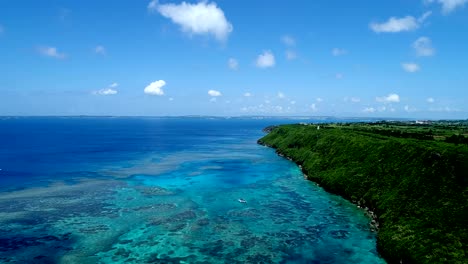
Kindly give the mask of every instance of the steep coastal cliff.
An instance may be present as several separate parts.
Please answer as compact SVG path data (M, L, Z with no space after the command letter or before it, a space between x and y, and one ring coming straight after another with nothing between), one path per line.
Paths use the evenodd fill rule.
M377 129L362 125L351 125L286 125L272 128L266 136L259 140L259 143L275 148L279 154L289 157L300 166L309 179L319 184L330 192L338 194L375 213L374 227L378 230L377 246L381 255L391 263L468 263L468 145L450 143L437 137L432 129L428 128L429 132L407 133L403 128Z

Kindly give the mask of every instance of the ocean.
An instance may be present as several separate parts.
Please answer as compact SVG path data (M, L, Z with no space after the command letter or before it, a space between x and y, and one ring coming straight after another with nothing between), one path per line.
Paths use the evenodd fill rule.
M262 128L275 124L325 121L316 119L301 120L273 118L164 118L84 117L2 117L0 121L0 262L7 263L385 263L376 252L376 234L370 231L369 220L361 209L341 198L328 193L315 184L306 180L295 164L276 155L274 150L255 143L263 135ZM340 122L356 120L328 120Z

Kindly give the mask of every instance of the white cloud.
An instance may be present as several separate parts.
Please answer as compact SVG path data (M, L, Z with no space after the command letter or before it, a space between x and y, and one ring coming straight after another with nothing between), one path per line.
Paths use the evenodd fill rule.
M317 112L318 111L317 107L315 103L314 103L310 105L310 110L311 108L312 112Z
M216 90L210 90L208 91L208 95L209 95L213 97L217 97L222 96L221 92Z
M38 50L41 55L45 56L59 59L63 59L66 58L66 54L64 53L58 52L57 48L53 47L40 47Z
M323 98L318 97L317 99L316 97L316 101L319 103L320 103L324 101Z
M104 89L103 89L93 92L93 94L102 95L114 95L118 93L118 91L110 88L106 88Z
M286 53L286 58L289 60L293 60L297 58L297 56L296 52L291 50L287 50Z
M210 100L210 102L214 102L212 103L217 102L217 98L216 97L212 97Z
M363 112L368 113L372 113L376 112L376 109L372 107L367 107L363 109Z
M275 58L272 52L270 51L264 51L264 53L260 54L257 58L256 63L257 67L261 68L265 68L272 67L275 65Z
M402 63L402 67L405 71L410 73L414 73L420 70L420 66L418 64L414 63Z
M413 31L419 28L424 21L433 13L429 11L425 13L420 17L416 18L412 16L407 16L400 18L395 17L391 17L388 21L382 23L378 23L374 22L370 24L370 29L377 33L394 33L408 31Z
M288 35L286 35L281 38L281 39L284 44L288 46L295 46L296 44L296 40L292 37Z
M166 84L167 83L163 80L159 80L151 83L144 89L144 93L151 95L163 96L164 94L164 90L162 89Z
M347 50L338 48L334 48L332 51L332 55L335 56L340 56L345 55L347 54Z
M233 28L232 24L227 20L223 11L215 3L211 3L207 1L201 1L195 4L184 2L180 4L159 4L157 0L153 0L148 5L148 11L157 12L163 16L170 19L174 23L180 26L183 32L195 35L213 35L218 41L225 41L230 33L232 32Z
M421 57L428 56L432 56L435 54L435 50L432 46L432 41L427 37L420 37L413 43L412 47L415 49L417 57L418 56L423 56Z
M377 102L388 103L399 103L400 101L400 96L397 94L389 94L388 96L378 97L376 99Z
M232 70L238 70L239 66L239 64L237 60L233 58L230 58L228 61L228 67Z
M167 100L172 101L174 101L174 99L175 98L171 97Z
M426 101L429 103L434 103L435 101L435 99L431 97L429 97L429 99L428 97Z
M94 50L96 54L104 55L106 54L106 50L105 47L104 47L100 45L96 46Z
M249 92L247 92L242 95L245 97L252 97L253 95Z
M278 92L277 97L281 99L285 98L285 94L281 92Z
M362 100L358 97L345 97L343 100L346 102L358 103Z
M114 95L118 93L119 92L115 89L112 88L118 88L118 83L113 83L107 88L101 89L97 91L93 91L92 93L96 95Z
M296 103L296 101L292 100L290 102L291 105L295 105Z
M444 14L448 14L455 10L455 9L464 7L467 2L468 4L468 0L425 0L426 3L431 3L436 2L442 5L442 11Z

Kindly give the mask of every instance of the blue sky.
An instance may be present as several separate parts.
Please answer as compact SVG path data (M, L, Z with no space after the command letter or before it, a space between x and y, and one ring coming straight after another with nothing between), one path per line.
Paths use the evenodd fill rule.
M468 0L412 0L370 1L306 0L272 1L261 0L241 1L218 0L214 1L143 0L127 1L1 1L0 10L0 115L220 115L227 116L250 115L315 115L428 118L468 118Z

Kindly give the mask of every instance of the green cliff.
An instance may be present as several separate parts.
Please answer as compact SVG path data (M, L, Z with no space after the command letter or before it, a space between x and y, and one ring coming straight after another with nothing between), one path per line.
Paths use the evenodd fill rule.
M318 183L327 190L340 195L374 212L377 216L378 235L377 244L380 253L391 263L468 263L468 145L445 142L443 136L432 135L436 131L426 127L427 132L406 133L403 129L368 129L368 125L351 125L321 125L319 130L317 125L287 125L270 129L269 134L259 140L259 143L275 148L277 152L290 158L301 166L308 179Z

